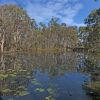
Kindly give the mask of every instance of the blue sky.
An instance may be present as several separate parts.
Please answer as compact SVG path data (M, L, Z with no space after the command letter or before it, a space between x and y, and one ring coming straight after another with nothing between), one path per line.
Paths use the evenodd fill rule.
M27 12L30 17L35 19L38 22L42 22L47 23L50 19L53 15L54 16L60 19L61 22L64 22L69 25L75 25L80 26L84 25L84 20L93 9L100 8L100 0L97 1L99 2L95 2L92 0L0 0L0 4L15 4L20 6L24 8Z

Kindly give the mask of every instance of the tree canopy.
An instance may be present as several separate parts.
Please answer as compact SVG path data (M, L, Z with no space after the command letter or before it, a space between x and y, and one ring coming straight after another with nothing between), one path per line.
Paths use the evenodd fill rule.
M87 23L87 27L86 31L88 32L89 36L87 37L87 41L89 45L88 44L88 48L89 46L96 49L100 49L100 8L98 9L93 10L85 20L86 25Z

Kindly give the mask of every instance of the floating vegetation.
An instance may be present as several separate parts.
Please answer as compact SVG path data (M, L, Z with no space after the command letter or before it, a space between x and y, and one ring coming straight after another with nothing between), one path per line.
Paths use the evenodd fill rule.
M13 73L8 75L11 77L16 77L16 76L15 72L13 75Z
M2 80L8 77L8 74L0 74L0 80Z
M27 91L22 91L17 94L20 96L25 96L29 94L29 92Z
M41 85L41 83L38 83L40 82L35 79L34 78L31 82L32 84L37 85Z
M20 72L27 72L27 70L21 69Z
M27 89L23 86L20 86L16 89L21 89L22 91L22 89L26 90Z
M0 92L4 93L8 93L12 91L9 89L4 89Z
M56 100L51 96L47 96L46 95L45 100Z
M57 87L56 89L54 88L49 87L46 89L48 93L54 97L57 97L58 96Z
M36 88L35 91L38 92L44 92L46 90L42 88Z
M8 100L13 100L13 98L8 98Z
M47 88L47 90L49 93L53 92L53 89L51 88Z
M56 90L51 88L47 88L48 93L52 95L56 95Z

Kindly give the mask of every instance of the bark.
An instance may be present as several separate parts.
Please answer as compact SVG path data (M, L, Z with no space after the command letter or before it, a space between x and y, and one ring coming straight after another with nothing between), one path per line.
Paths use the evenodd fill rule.
M1 42L1 53L5 52L4 51L4 46L5 36L3 35Z

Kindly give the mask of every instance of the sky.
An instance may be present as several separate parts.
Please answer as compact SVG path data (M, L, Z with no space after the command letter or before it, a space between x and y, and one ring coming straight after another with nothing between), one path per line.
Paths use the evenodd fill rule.
M0 5L7 4L15 4L25 9L30 17L33 19L35 19L37 23L41 22L48 23L51 17L54 16L58 18L60 22L65 23L68 25L72 25L83 26L84 24L84 19L88 16L91 11L95 9L100 8L100 0L99 0L96 2L93 1L95 0L0 0Z

